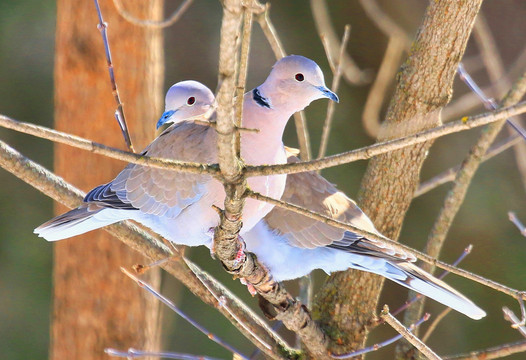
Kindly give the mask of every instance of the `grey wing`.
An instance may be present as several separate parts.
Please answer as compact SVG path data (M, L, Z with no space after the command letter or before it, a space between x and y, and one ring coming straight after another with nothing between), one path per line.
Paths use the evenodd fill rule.
M384 258L395 261L416 261L413 255L396 250L388 244L361 236L355 233L335 227L282 208L276 207L264 218L269 227L286 238L292 246L303 248L311 248L326 246L344 251ZM281 200L295 204L335 219L352 225L369 232L379 234L372 222L358 206L355 202L339 191L327 180L315 172L306 172L288 175L285 190ZM294 156L289 156L288 162L295 162L299 160Z
M138 209L146 213L173 218L177 217L183 209L199 200L206 192L206 184L213 179L209 175L191 174L143 166L130 163L112 182L94 189L87 195L85 201L95 201L104 203L111 207L126 209ZM210 127L199 125L192 122L182 122L171 127L164 132L147 147L143 154L150 156L205 163L215 162L215 134Z

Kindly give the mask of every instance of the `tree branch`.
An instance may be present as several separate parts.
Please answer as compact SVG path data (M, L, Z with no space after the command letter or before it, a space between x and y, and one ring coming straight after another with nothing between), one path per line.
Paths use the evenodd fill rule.
M464 200L471 181L479 167L484 156L500 131L505 123L505 119L489 125L482 131L477 143L471 149L466 159L462 162L461 167L456 175L453 187L449 192L444 201L443 205L428 237L425 252L434 258L438 258L447 235L455 217L459 210ZM508 106L517 102L521 99L526 91L526 72L514 85L505 97L502 103L503 106ZM411 323L420 317L422 312L425 301L421 301L418 305L406 312L404 319L405 324ZM434 267L430 264L425 264L421 267L432 274Z
M311 0L310 4L315 24L319 34L325 34L333 58L337 58L341 45L331 22L326 2L323 0ZM353 85L363 85L369 83L371 80L371 72L367 70L360 70L350 56L345 52L343 59L343 75L348 82Z
M246 176L258 176L288 173L287 174L309 171L313 171L336 166L348 163L355 161L369 159L378 155L384 154L410 146L424 143L442 136L470 129L505 119L509 117L521 114L526 112L526 102L521 102L516 105L494 111L484 113L471 117L466 117L434 128L396 139L379 142L373 145L330 156L315 160L279 165L246 166Z
M194 0L185 0L166 20L158 21L154 20L150 20L138 19L125 10L120 0L113 0L114 5L118 12L124 19L133 24L138 26L159 29L163 29L168 27L176 23L182 16L190 6Z
M399 333L409 342L418 349L421 353L425 355L427 359L432 360L441 360L441 358L435 353L426 345L415 335L405 327L393 316L389 312L389 307L385 304L381 314L381 318L391 326Z
M169 257L170 261L164 263L162 267L186 286L190 291L204 302L219 311L252 342L269 356L276 358L287 357L287 354L294 354L295 350L289 348L255 313L242 303L216 280L180 255L171 251L163 242L161 237L147 232L128 222L123 222L103 228L130 247L154 261ZM73 208L81 204L85 194L67 183L62 179L39 165L28 159L2 141L0 141L0 166L46 195L67 206ZM217 294L224 297L229 305L228 307L222 306L203 284L202 279ZM259 339L270 345L270 349L263 345ZM191 268L186 265L185 260Z

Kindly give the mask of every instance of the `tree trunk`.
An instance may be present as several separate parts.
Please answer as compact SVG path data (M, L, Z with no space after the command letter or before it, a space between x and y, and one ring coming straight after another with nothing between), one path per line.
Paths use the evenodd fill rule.
M397 87L377 141L383 141L407 135L439 125L441 109L450 101L453 82L458 64L462 57L482 0L457 1L453 0L439 0L430 2L407 61L403 65L397 79ZM408 209L419 181L420 171L432 142L428 142L372 158L362 182L359 204L383 234L393 239L398 239L404 217ZM331 350L335 353L347 352L364 346L367 334L367 328L374 316L384 278L359 271L345 271L331 276L317 296L314 312L331 338L333 346Z
M124 349L130 347L156 349L158 340L158 304L146 292L124 276L119 269L120 265L128 267L136 263L144 263L145 259L103 231L98 230L78 237L56 243L54 249L54 298L50 357L55 360L70 359L102 359L105 347ZM59 130L75 134L111 146L125 149L125 143L113 115L116 107L110 84L102 39L97 27L98 19L93 1L58 0L57 5L56 56L55 61L55 126ZM108 31L117 81L135 148L140 149L153 139L155 119L161 112L163 63L162 35L160 31L132 25L119 16L110 0L103 0L101 4L102 13L108 24ZM95 186L110 181L126 164L63 145L55 145L55 172L85 191ZM143 0L126 1L126 9L139 19L159 19L162 15L162 0L142 1ZM150 271L148 281L160 282L159 271ZM62 206L56 205L57 214L67 210Z

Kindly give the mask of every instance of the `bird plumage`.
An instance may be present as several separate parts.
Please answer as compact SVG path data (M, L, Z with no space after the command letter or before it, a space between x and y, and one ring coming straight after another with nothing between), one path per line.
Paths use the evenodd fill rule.
M279 281L294 279L308 274L315 269L321 269L328 273L345 270L351 268L378 274L408 288L416 291L458 311L474 319L479 319L485 316L485 312L464 296L442 281L419 268L413 263L417 259L412 255L394 248L384 242L369 239L355 233L329 225L283 208L275 207L263 220L243 236L248 251L255 253L260 261L268 268L275 279ZM298 205L352 225L369 232L379 234L372 222L354 202L315 171L288 175L285 190L281 200ZM287 160L292 163L299 161L292 153Z

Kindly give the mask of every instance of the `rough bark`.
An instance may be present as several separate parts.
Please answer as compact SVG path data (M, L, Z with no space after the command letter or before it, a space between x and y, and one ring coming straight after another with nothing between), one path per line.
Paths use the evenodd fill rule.
M119 267L144 262L143 258L105 232L100 230L54 244L54 300L52 322L51 359L101 359L105 347L127 348L131 346L150 349L157 346L158 332L157 318L158 304L145 292L130 281L125 281ZM55 125L57 129L83 136L108 145L125 149L125 143L113 115L116 106L111 89L101 36L96 26L98 18L93 1L76 1L58 0L57 7L56 54L55 63ZM117 80L133 142L138 150L153 139L155 116L160 113L162 102L162 40L160 31L133 26L121 18L109 0L100 3L107 26ZM97 156L62 145L55 145L55 172L84 190L110 180L124 165L120 162ZM126 10L140 18L159 19L162 15L162 0L144 1L127 1ZM149 283L159 279L159 272L149 272ZM65 207L57 205L56 214L65 212Z
M377 141L387 140L439 125L441 108L449 102L457 66L461 59L482 0L456 1L439 0L430 2L408 58L397 77L397 87ZM432 141L385 154L371 159L362 183L359 199L360 205L383 234L393 239L399 236L403 220L417 186L422 165ZM383 281L380 277L363 272L347 271L331 276L318 295L314 310L315 316L319 318L332 341L331 351L338 353L346 352L363 346L367 335L367 328L373 319Z

